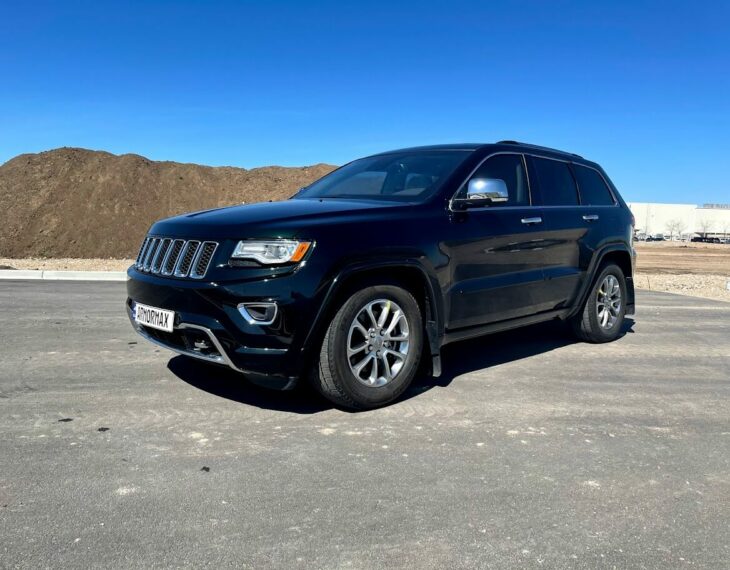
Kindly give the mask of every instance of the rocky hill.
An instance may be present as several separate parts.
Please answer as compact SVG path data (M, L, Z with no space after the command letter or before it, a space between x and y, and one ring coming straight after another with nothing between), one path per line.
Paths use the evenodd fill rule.
M190 211L220 206L288 198L299 188L331 171L333 166L322 164L306 167L263 167L249 170L231 167L211 167L171 162L156 162L134 154L119 155L76 148L63 148L40 153L20 155L0 166L0 257L106 257L125 258L134 257L146 231L155 219Z

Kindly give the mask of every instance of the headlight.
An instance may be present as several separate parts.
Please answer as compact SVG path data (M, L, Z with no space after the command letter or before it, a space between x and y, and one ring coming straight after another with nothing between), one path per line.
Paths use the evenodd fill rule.
M231 257L234 259L251 259L263 264L280 264L301 261L311 246L311 242L281 239L283 240L270 240L266 241L248 240L240 241L237 245Z

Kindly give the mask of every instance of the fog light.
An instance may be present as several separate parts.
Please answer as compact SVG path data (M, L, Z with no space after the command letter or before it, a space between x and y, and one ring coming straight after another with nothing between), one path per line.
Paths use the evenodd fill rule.
M238 305L238 311L249 324L256 325L271 325L277 317L278 311L277 303L271 302L253 302L251 303L242 303Z

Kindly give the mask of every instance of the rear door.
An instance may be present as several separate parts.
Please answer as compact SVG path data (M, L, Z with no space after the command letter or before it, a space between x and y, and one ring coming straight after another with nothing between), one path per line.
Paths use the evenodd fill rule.
M572 162L571 167L578 186L581 205L580 212L581 221L586 231L581 241L581 250L587 252L593 252L609 241L617 241L625 237L626 229L625 215L603 176L598 170L589 166Z
M528 156L532 185L538 187L543 207L543 219L546 232L544 250L544 271L545 281L541 299L550 305L550 309L557 309L572 305L573 301L584 278L587 264L591 257L589 252L582 249L583 239L587 231L588 223L582 216L577 185L568 161L542 156Z
M469 179L476 178L502 180L508 189L508 201L484 207L452 212L449 234L441 244L441 250L449 256L451 272L450 281L452 285L447 298L448 329L453 329L489 323L536 313L546 309L542 296L543 270L544 259L542 250L545 233L541 208L531 200L529 183L523 155L512 153L498 153L486 159ZM467 190L468 179L457 193L456 199Z

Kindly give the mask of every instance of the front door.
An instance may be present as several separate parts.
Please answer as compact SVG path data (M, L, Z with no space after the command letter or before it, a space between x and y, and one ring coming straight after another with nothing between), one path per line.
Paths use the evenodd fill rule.
M487 158L471 177L476 178L502 181L508 190L508 201L484 207L453 212L450 235L440 246L450 260L452 286L447 297L449 330L501 321L544 311L549 308L544 301L542 289L543 278L545 227L540 206L532 205L524 158L521 154L501 153ZM467 192L468 180L457 195Z

